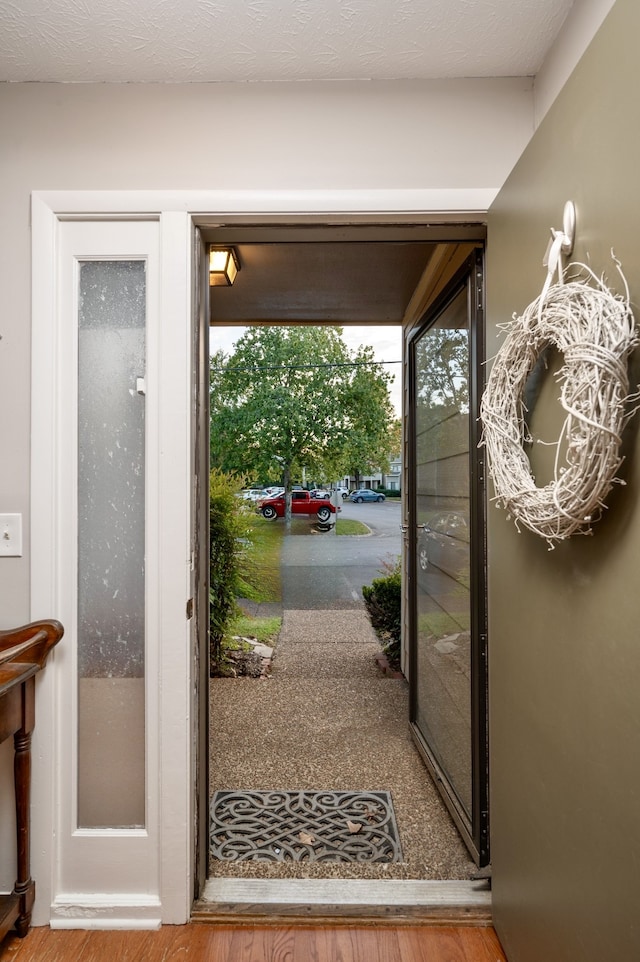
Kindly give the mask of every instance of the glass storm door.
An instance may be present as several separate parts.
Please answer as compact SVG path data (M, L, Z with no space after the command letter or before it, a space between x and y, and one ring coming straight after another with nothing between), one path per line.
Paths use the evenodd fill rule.
M484 503L477 420L482 352L482 250L475 251L446 292L424 318L409 342L410 436L408 571L410 582L410 650L411 728L418 747L478 865L488 864L488 790L486 698L486 636Z

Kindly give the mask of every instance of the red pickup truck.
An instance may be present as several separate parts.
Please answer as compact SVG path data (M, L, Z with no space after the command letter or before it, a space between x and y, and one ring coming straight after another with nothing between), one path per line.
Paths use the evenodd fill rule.
M304 514L309 515L316 515L318 520L322 523L326 523L332 515L336 513L336 507L327 499L313 498L308 490L293 490L291 494L292 515ZM285 516L285 497L283 493L273 498L269 498L261 502L259 509L263 516L270 521Z

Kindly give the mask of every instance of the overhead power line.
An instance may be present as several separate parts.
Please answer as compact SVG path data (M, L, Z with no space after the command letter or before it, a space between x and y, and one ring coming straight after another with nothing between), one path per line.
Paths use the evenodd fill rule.
M232 365L212 366L212 370L221 370L244 372L253 372L271 370L297 370L327 368L368 366L374 364L386 365L401 364L401 360L394 361L371 361L349 362L330 362L310 364L282 365L271 365L244 367L245 366L236 367Z

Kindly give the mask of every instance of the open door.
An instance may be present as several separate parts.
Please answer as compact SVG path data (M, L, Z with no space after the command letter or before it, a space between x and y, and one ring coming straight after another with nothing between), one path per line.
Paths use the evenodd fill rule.
M409 438L406 563L409 584L409 668L411 691L411 727L416 743L450 811L479 867L489 862L488 809L487 672L484 507L484 481L478 441L478 414L483 356L483 250L476 249L408 337Z

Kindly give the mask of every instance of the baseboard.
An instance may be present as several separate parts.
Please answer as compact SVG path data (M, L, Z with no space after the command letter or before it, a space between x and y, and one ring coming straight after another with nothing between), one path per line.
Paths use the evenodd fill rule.
M52 929L116 929L129 930L138 929L153 930L161 927L161 904L159 899L135 894L114 897L108 894L64 894L52 904L49 924Z

